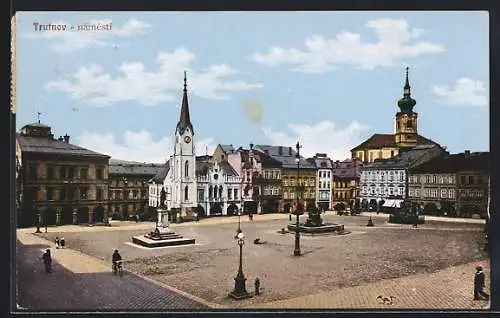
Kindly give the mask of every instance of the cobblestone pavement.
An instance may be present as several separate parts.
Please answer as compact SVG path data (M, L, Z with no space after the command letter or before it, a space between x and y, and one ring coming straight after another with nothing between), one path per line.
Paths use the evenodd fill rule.
M327 292L274 302L250 305L248 308L268 309L273 308L289 309L302 308L326 309L347 308L392 309L428 309L432 310L443 309L489 309L489 301L473 301L472 283L474 272L474 268L479 262L453 267L431 274L423 274L389 280L348 288L339 289L331 292ZM383 304L376 298L380 295L387 297L394 296L392 303ZM482 262L487 278L487 285L485 289L489 290L489 262Z
M127 272L121 277L112 274L109 266L100 261L76 251L69 249L55 249L50 242L30 234L18 233L17 249L18 279L17 301L19 309L34 310L66 310L77 311L110 310L142 310L149 309L156 310L195 309L209 308L205 302L201 303L184 294L180 294L159 284ZM50 247L53 259L53 271L50 275L44 272L43 264L40 259L42 251Z
M374 219L375 227L365 227L368 217L337 216L326 214L325 221L345 224L345 229L353 233L343 236L301 236L301 246L304 256L299 258L292 257L294 240L291 234L280 235L276 231L288 224L288 215L281 219L257 222L242 221L241 227L248 238L243 250L244 271L247 278L247 289L252 290L255 277L260 278L264 293L260 296L239 302L230 301L226 294L233 289L238 259L238 248L233 238L237 225L233 223L215 224L211 226L200 226L193 224L174 227L175 231L197 240L195 245L151 250L147 250L128 245L133 235L145 234L144 230L113 231L64 233L70 247L108 262L113 250L117 247L128 261L127 268L134 272L176 288L211 302L230 307L243 307L325 292L342 290L349 287L360 286L395 278L421 274L428 275L447 268L487 258L482 250L483 226L478 224L431 222L414 229L407 225L388 224L382 219ZM63 233L49 232L41 235L52 240ZM255 236L268 243L261 245L251 244ZM471 280L462 280L471 289ZM470 265L469 273L473 276L474 268ZM447 292L453 296L454 288ZM420 307L427 307L424 302Z

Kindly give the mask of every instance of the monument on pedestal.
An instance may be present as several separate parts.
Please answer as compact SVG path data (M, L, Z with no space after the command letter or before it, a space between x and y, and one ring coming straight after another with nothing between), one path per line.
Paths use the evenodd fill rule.
M132 237L132 242L135 244L151 248L158 247L182 245L193 244L195 243L195 239L184 238L182 235L176 233L169 228L168 210L165 206L166 196L165 190L162 189L160 197L160 205L157 209L157 220L154 232L140 236L136 236Z

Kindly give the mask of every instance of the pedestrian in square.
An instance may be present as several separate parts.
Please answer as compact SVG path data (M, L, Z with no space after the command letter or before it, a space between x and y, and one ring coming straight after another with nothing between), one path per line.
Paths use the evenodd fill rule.
M61 248L64 248L65 246L65 241L64 237L61 237L60 240L60 244Z
M139 216L136 212L135 219L137 224L139 221Z
M249 213L249 220L252 221L253 221L253 214L251 213Z
M60 244L60 240L59 237L56 237L55 239L55 243L56 249L58 249Z
M474 300L478 300L483 299L487 300L489 299L489 295L485 292L484 293L485 281L485 274L484 274L482 266L477 266L475 275L474 280Z
M51 273L51 262L52 262L50 249L47 249L45 253L44 253L42 257L44 264L45 268L45 272L47 273Z

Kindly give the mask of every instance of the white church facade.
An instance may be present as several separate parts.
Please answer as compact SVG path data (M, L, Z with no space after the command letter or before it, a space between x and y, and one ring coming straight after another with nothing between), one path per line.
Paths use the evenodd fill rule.
M197 212L199 216L228 215L236 214L241 205L241 178L235 170L226 162L216 163L211 156L196 156L194 129L190 119L187 91L186 75L185 74L183 95L180 118L175 131L175 142L173 153L162 169L149 181L149 207L159 207L162 188L166 193L164 205L170 211L174 210L180 212L182 217Z

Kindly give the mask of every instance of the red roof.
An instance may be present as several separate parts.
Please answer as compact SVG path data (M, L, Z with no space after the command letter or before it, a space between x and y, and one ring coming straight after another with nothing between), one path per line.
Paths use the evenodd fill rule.
M359 145L351 149L352 151L363 148L376 149L384 147L395 147L395 134L374 134L369 138L365 141ZM434 144L439 146L439 144L435 142L420 135L418 135L417 140L418 145L430 144Z

